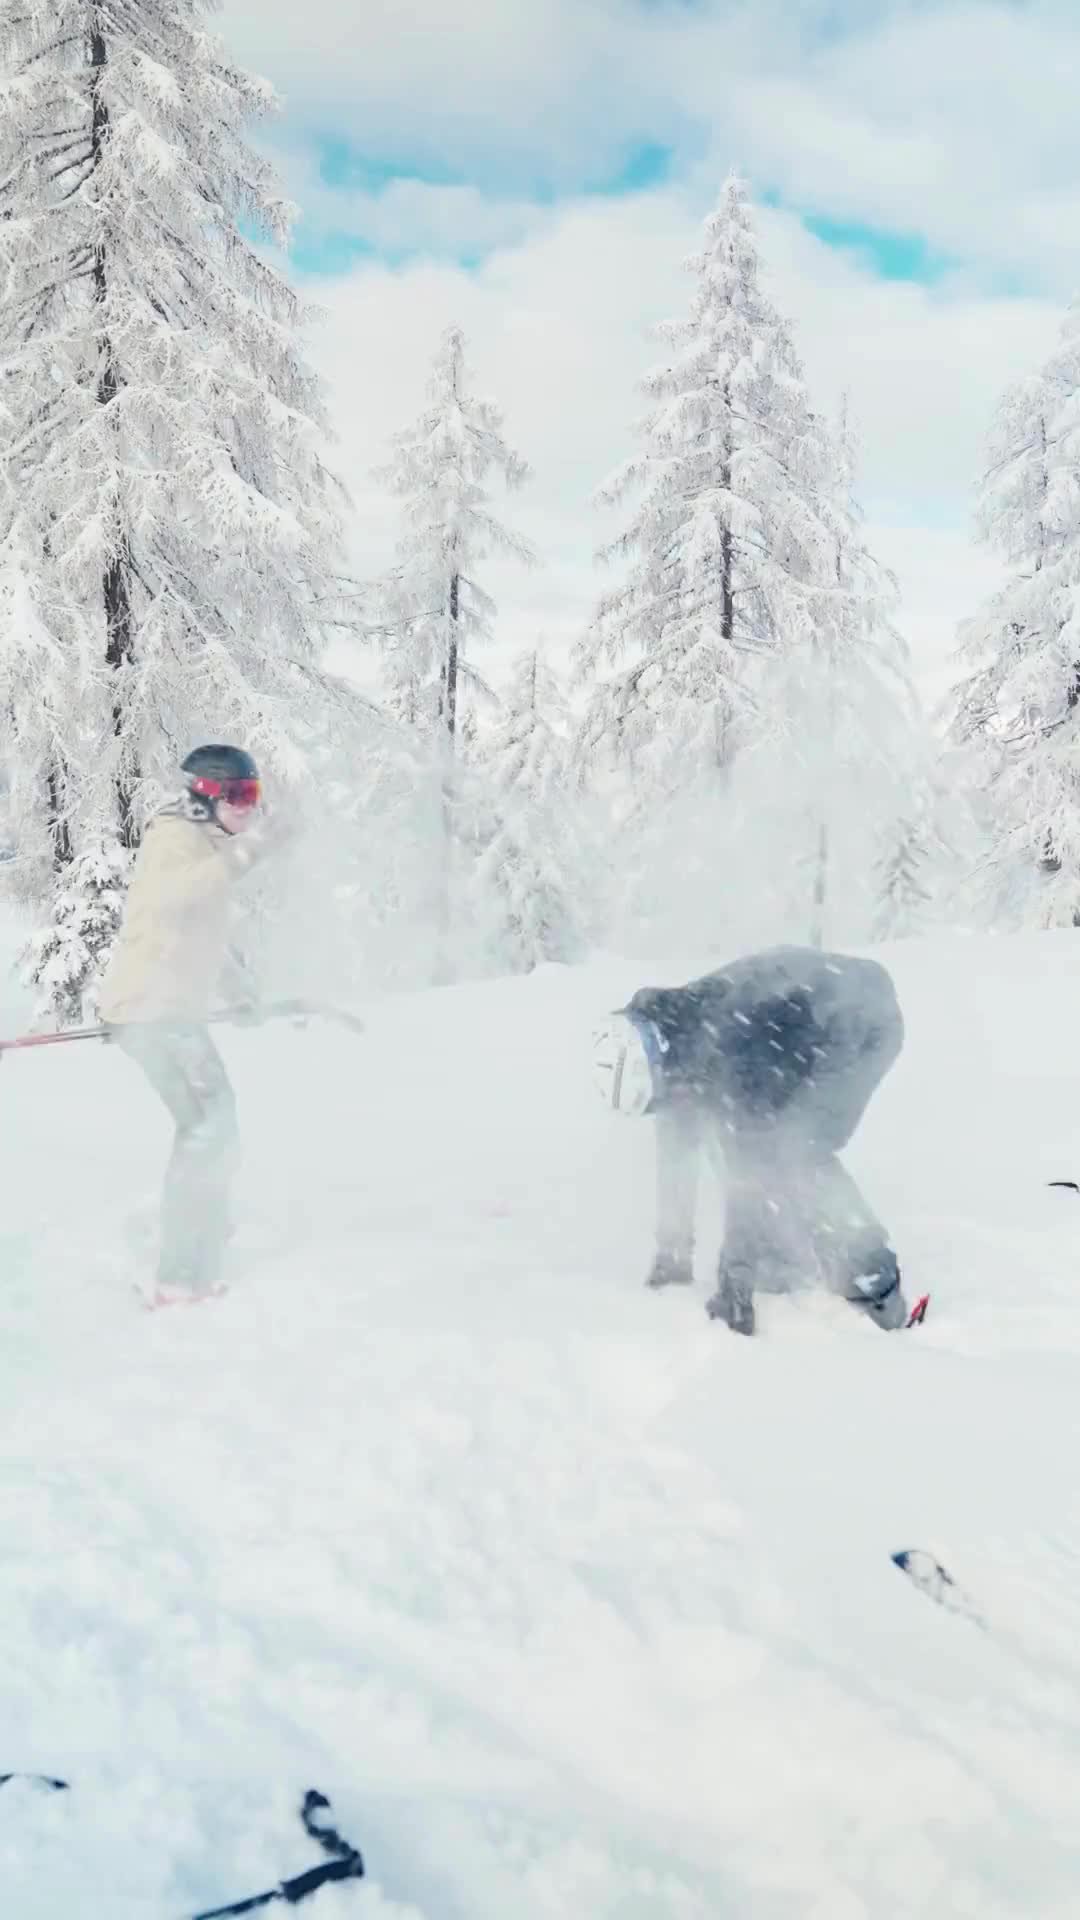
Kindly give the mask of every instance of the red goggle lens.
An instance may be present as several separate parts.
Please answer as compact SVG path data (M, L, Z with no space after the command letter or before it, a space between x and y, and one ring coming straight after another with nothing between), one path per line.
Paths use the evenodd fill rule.
M217 780L207 776L198 776L192 782L192 791L203 797L222 800L227 804L241 810L252 809L260 803L261 785L258 779Z

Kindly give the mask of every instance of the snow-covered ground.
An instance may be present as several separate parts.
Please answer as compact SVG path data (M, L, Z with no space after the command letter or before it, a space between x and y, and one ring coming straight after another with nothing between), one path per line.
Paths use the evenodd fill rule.
M705 1320L706 1243L697 1298L645 1294L651 1214L650 1126L608 1118L587 1078L592 1022L642 980L617 961L372 1006L366 1039L316 1027L229 1034L247 1150L237 1285L225 1301L151 1317L134 1300L138 1212L153 1196L169 1133L130 1063L85 1045L5 1058L0 1069L0 1766L69 1778L71 1795L0 1789L0 1911L16 1920L167 1920L262 1888L314 1862L292 1810L307 1785L331 1793L341 1828L365 1848L371 1880L317 1894L311 1920L408 1912L441 1920L1077 1920L1080 1896L1080 1197L1044 1183L1080 1175L1080 941L1069 935L909 944L889 952L908 1020L909 1043L849 1158L899 1243L909 1294L933 1290L932 1317L921 1332L887 1338L835 1301L763 1301L761 1338L743 1342ZM987 1630L932 1606L889 1562L892 1550L914 1544L934 1550L979 1602Z

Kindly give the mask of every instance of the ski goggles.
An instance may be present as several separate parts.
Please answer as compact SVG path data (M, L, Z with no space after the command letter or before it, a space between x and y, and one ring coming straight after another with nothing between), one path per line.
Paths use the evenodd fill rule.
M196 776L191 783L191 791L204 798L223 801L228 805L239 810L254 809L259 803L261 795L261 782L256 778L229 779L219 780L209 776Z

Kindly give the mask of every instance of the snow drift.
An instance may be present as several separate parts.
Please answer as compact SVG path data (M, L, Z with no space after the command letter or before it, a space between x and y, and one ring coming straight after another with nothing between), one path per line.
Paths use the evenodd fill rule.
M610 1120L589 1084L591 1024L644 981L620 961L372 1004L363 1040L314 1026L229 1035L247 1152L233 1293L195 1310L148 1317L134 1297L168 1124L128 1062L92 1046L4 1060L0 1080L0 1356L3 1663L0 1669L0 1766L66 1777L70 1795L0 1792L0 1903L17 1920L170 1920L310 1866L294 1811L308 1786L327 1791L371 1878L316 1894L312 1920L414 1913L433 1920L898 1920L1069 1920L1078 1910L1080 1757L1080 1196L1046 1182L1080 1176L1080 948L1072 934L913 943L890 950L909 1040L848 1158L899 1245L908 1293L935 1296L925 1328L887 1338L833 1299L762 1300L760 1339L743 1343L705 1320L708 1244L695 1297L645 1294L652 1203L649 1124ZM985 1626L930 1604L889 1557L914 1547L935 1554L976 1601Z

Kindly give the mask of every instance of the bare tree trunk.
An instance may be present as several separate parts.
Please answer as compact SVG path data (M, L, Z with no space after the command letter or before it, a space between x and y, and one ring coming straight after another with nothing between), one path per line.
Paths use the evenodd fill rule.
M46 810L48 826L52 844L52 862L54 871L58 873L72 861L73 853L69 824L62 799L63 779L62 769L53 764L46 775Z
M444 681L444 695L443 708L447 734L453 754L456 739L459 666L460 574L456 571L451 575L449 597L449 613L450 627Z
M133 662L134 650L130 555L125 531L115 524L102 584L106 623L106 664L120 674ZM109 58L100 11L95 6L91 16L90 44L92 112L91 150L93 170L101 168L110 131L108 108L101 90ZM125 848L135 848L138 838L132 796L139 769L135 765L125 766L122 760L115 780L119 837ZM106 408L115 403L121 384L111 337L103 325L99 340L98 404ZM108 293L106 238L100 231L94 248L93 273L95 303L104 311ZM115 737L122 740L124 717L123 690L119 686L113 704L113 725Z
M721 635L725 641L732 641L734 630L734 597L733 580L734 538L730 525L724 525L721 536Z
M454 976L450 948L453 919L453 882L455 859L455 772L460 652L460 574L455 570L451 576L448 602L449 632L440 703L443 737L440 743L442 759L442 841L438 904L438 947L435 966L435 981L444 983Z
M721 593L720 628L722 639L729 644L734 642L734 567L735 543L730 521L726 521L721 531L721 556L720 589ZM722 775L727 772L729 752L729 713L725 711L717 743L717 766ZM730 495L732 475L729 451L721 471L721 486Z

